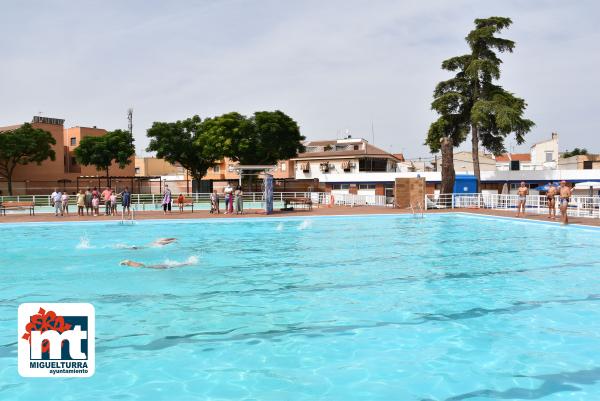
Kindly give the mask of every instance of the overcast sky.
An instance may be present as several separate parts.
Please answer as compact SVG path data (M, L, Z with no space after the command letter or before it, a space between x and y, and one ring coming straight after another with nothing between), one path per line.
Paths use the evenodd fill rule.
M127 128L126 109L133 107L136 144L139 154L147 145L145 130L155 121L173 121L197 114L204 118L235 110L247 115L258 110L282 110L296 120L307 139L337 138L348 130L353 137L363 137L374 143L387 150L404 153L410 158L429 155L423 141L430 122L437 118L430 108L431 96L435 83L450 76L439 68L443 59L468 52L464 38L477 17L506 16L513 18L513 26L502 35L517 42L515 53L503 55L502 85L528 102L527 116L537 124L528 137L528 145L513 150L527 150L529 144L548 138L553 130L560 134L560 150L582 147L600 153L600 29L596 23L600 12L599 1L494 1L324 1L47 1L3 1L0 29L0 126L29 121L34 114L66 119L66 126L94 126L111 129Z

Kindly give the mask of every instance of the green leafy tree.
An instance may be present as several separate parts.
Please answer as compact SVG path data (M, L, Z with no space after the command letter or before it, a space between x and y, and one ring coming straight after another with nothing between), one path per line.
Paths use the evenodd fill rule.
M121 169L131 163L131 158L135 153L134 140L132 135L127 131L118 129L107 133L101 136L90 136L82 138L79 145L75 150L75 156L78 163L85 166L94 165L98 171L105 171L107 179L109 181L110 173L109 169L113 162L118 164Z
M434 100L430 107L441 116L431 124L425 142L433 153L441 152L442 157L441 182L441 193L452 193L455 180L455 172L453 160L453 148L460 145L467 137L469 130L469 119L471 106L470 87L465 71L468 61L468 57L464 57L447 60L442 63L442 68L451 71L459 70L454 78L438 83L434 91Z
M583 148L581 149L576 147L576 148L573 149L573 151L565 151L562 155L563 158L566 158L579 155L587 155L588 153L587 149Z
M220 141L220 137L208 134L205 128L206 123L201 120L199 116L196 115L188 119L174 122L154 122L152 126L147 132L147 136L151 139L147 151L155 151L157 156L173 164L179 163L195 180L200 181L210 167L223 157L227 144Z
M55 160L55 152L51 147L57 143L50 133L44 130L32 127L28 122L18 128L8 131L0 132L0 176L7 180L8 192L12 196L12 176L17 166L35 163L39 165L44 161L48 159Z
M248 118L237 113L230 113L210 119L205 120L205 127L210 138L217 143L221 144L224 155L243 164L274 164L278 161L291 158L304 151L302 143L305 137L301 135L300 130L296 122L284 113L278 110L276 111L263 111L255 112L253 116Z
M464 113L468 113L468 122L472 141L472 153L474 172L477 179L477 190L479 190L480 184L479 145L496 155L505 152L504 140L509 134L514 134L517 144L524 143L524 136L535 124L523 116L527 104L522 100L495 83L500 77L500 65L502 61L498 58L497 53L512 52L515 45L514 41L494 36L512 24L511 18L501 17L490 17L490 18L474 20L475 28L466 37L471 53L448 59L443 64L444 70L457 71L455 91L450 85L449 92L456 92L450 96L461 97L460 103L465 107ZM467 116L461 112L461 116Z

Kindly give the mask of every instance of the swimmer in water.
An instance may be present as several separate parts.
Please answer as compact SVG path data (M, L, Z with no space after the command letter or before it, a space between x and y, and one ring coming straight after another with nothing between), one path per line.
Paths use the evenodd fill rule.
M143 263L130 260L124 260L119 263L122 266L127 266L137 268L161 269L167 269L184 266L188 266L194 264L192 261L185 262L173 264L163 264L147 265Z
M152 243L153 246L162 246L170 244L177 241L177 239L175 238L162 238L157 240Z

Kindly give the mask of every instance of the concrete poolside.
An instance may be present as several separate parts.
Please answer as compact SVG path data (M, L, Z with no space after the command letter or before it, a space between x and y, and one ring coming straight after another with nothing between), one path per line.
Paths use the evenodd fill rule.
M161 210L145 211L136 212L135 216L136 220L157 219L204 219L208 218L215 219L221 218L228 219L251 218L261 217L265 218L295 216L320 216L343 215L386 214L410 214L411 210L385 207L367 206L352 207L346 206L337 206L333 207L315 207L310 211L301 209L284 212L277 210L271 215L265 215L263 211L255 209L246 211L243 215L210 214L207 210L202 210L191 212L188 208L182 213L176 210L166 216ZM75 213L57 217L52 214L47 213L31 216L27 214L7 213L7 216L0 216L0 223L39 222L82 221L121 221L120 213L116 216L79 216ZM427 211L424 213L451 213L456 212L515 218L515 211L506 211L483 209L440 209ZM600 227L600 218L569 217L569 223ZM520 219L559 223L559 215L555 221L548 219L546 215L541 215L531 213L519 218Z

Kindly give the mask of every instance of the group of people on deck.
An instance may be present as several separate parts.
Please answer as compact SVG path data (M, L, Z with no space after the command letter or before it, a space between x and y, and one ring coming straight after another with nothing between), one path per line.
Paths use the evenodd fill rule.
M224 214L243 214L243 189L238 185L235 189L229 184L223 189L225 205L225 210ZM165 186L161 204L164 214L171 213L173 200L172 193L167 184ZM218 191L214 190L210 196L210 214L220 214L220 197ZM174 202L179 206L179 211L183 212L184 205L188 202L185 198L183 194L180 194Z
M242 187L238 185L235 189L228 183L223 191L224 195L225 207L225 214L243 214L243 192ZM220 214L220 198L217 190L214 190L210 197L210 205L211 203L210 213Z
M122 192L118 193L108 186L101 194L97 187L92 188L82 189L77 193L73 191L72 196L76 199L77 213L80 216L89 215L96 216L100 216L100 203L104 204L106 216L116 215L119 195L121 198L121 203L124 212L130 213L131 199L131 193L127 186ZM67 191L62 192L56 188L50 197L51 204L55 210L55 216L69 214L68 206L71 199Z
M561 220L563 224L568 224L568 207L571 200L572 193L572 189L567 185L566 181L561 181L558 188L551 183L548 183L548 189L546 194L548 209L548 218L556 221L556 200L557 194L559 199L559 206L561 214ZM518 201L516 217L523 216L525 215L525 211L527 196L529 193L529 189L525 182L521 182L517 191L518 195Z

